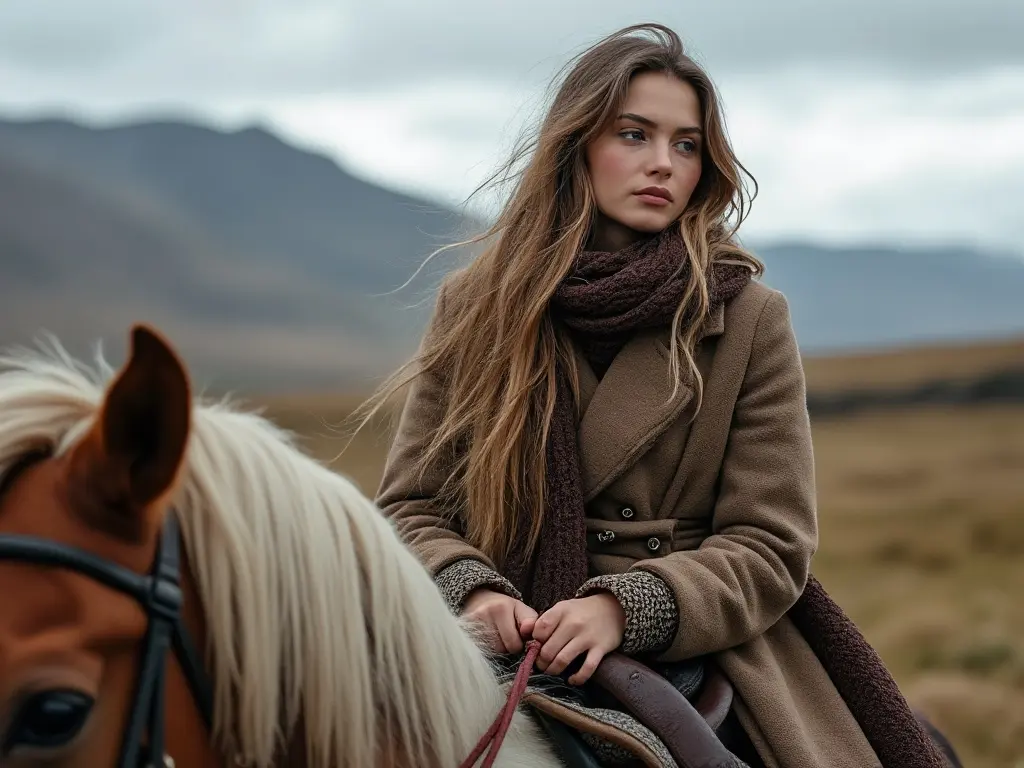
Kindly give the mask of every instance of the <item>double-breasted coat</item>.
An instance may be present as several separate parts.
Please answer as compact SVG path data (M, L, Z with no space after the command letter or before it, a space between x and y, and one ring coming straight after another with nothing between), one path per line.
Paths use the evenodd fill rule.
M679 617L671 641L656 659L674 662L711 653L737 690L737 714L767 765L782 768L872 768L880 762L814 653L785 614L803 591L818 540L813 452L803 369L785 296L754 280L740 294L713 313L702 328L696 359L704 384L703 400L694 420L695 387L683 381L674 397L670 378L668 330L641 333L625 344L600 381L579 353L581 416L578 432L591 576L643 570L661 578L670 588ZM464 540L432 497L443 481L443 467L434 467L417 483L414 459L438 423L443 395L439 378L423 374L411 385L385 469L377 501L433 575L458 562L474 562L491 569L491 561Z

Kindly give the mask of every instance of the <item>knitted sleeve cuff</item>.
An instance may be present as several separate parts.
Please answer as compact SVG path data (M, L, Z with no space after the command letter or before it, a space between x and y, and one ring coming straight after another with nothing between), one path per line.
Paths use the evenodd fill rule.
M465 558L456 561L443 568L435 575L434 580L452 612L457 615L461 613L464 601L471 591L479 587L485 587L521 600L521 593L506 579L492 569L476 560Z
M601 591L611 592L623 607L626 618L623 640L620 649L626 655L659 652L670 645L678 629L679 616L674 594L664 580L652 573L645 571L630 571L626 573L600 576L588 580L576 593L576 597L583 597Z

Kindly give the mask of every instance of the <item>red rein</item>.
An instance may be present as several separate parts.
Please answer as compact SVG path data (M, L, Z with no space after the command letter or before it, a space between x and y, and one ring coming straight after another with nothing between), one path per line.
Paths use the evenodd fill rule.
M472 768L490 743L490 748L480 768L489 768L493 765L509 727L512 718L524 693L542 644L536 640L529 640L526 645L526 655L518 670L507 698L506 704L488 730L481 738L472 752L461 764L459 768Z

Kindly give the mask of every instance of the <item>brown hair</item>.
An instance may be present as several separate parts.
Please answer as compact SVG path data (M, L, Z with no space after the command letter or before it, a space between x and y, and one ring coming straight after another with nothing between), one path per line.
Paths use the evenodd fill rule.
M506 163L479 189L514 178L515 188L493 226L482 235L454 245L463 246L493 238L493 242L469 266L446 278L444 317L437 317L417 356L391 376L364 406L361 426L398 390L424 369L442 377L446 384L442 419L420 459L420 470L437 463L453 468L437 502L446 513L461 515L467 540L502 566L520 525L529 525L531 547L539 535L545 488L545 449L555 401L556 365L564 366L576 391L579 383L568 339L553 325L548 302L586 240L597 212L585 162L584 149L622 109L632 77L641 72L668 72L693 86L703 107L703 173L679 222L690 260L691 283L672 324L671 372L678 386L685 368L701 394L701 384L693 356L697 332L710 307L706 274L710 263L724 259L742 262L760 275L763 265L733 240L750 202L740 173L747 173L733 153L725 131L716 89L704 70L685 53L679 35L659 24L640 24L621 29L595 44L565 66L556 93L535 136L521 141ZM697 320L681 328L682 307L696 300ZM513 171L526 158L525 168Z

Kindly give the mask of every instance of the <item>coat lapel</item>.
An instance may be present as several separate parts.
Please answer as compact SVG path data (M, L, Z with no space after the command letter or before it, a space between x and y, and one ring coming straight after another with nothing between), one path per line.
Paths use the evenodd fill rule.
M584 499L588 503L629 469L682 413L693 398L694 388L689 381L681 381L674 395L670 371L669 333L665 331L639 334L627 343L617 355L599 382L583 355L577 350L582 418L579 426L578 439ZM721 306L708 318L699 338L721 334L724 329L724 312Z
M579 380L579 412L582 414L587 411L599 384L598 379L589 363L578 346L574 346L575 357Z

